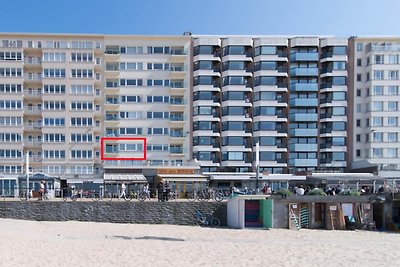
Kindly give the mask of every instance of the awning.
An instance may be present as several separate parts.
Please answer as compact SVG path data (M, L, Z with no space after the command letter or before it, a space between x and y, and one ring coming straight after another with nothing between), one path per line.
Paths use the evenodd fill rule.
M207 176L202 175L198 174L157 174L158 177L170 182L180 182L178 181L187 182L208 182Z
M89 183L93 183L102 184L103 183L103 179L87 178L67 178L67 183L70 184L76 184Z
M253 176L245 175L211 175L210 178L210 180L225 180L223 181L232 180L249 180L251 179L255 181L257 179Z
M104 174L104 182L124 181L127 182L138 182L142 183L143 182L147 182L147 181L146 177L142 174Z

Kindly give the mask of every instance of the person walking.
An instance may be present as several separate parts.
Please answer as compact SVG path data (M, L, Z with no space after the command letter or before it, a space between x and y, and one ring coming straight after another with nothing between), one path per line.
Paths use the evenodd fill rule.
M44 200L45 198L45 182L43 179L40 183L39 192L39 199L37 200Z
M122 198L126 199L126 187L125 182L122 182L121 187L120 198Z
M157 192L158 198L158 202L162 202L163 200L163 191L164 187L163 180L160 180L159 184L157 186Z

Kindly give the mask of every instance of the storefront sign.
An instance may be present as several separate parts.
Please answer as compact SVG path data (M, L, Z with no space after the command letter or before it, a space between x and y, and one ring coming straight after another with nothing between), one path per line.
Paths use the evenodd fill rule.
M194 169L158 169L157 172L157 174L196 174Z

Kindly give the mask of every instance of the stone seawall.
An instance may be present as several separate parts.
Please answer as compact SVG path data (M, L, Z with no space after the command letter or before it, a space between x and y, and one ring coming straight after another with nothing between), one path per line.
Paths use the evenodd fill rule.
M226 226L227 203L205 202L188 202L184 201L156 202L101 202L81 201L73 202L51 201L31 201L27 202L23 201L0 201L0 218L45 221L87 221L98 222L121 223L156 224L194 225L193 215L195 210L198 209L205 213L210 213L221 220L221 226Z

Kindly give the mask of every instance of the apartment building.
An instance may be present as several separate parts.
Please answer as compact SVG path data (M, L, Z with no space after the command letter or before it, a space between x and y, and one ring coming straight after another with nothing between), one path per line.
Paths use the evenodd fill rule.
M347 39L327 37L272 37L266 36L257 37L245 36L194 36L193 43L193 157L198 160L204 172L251 172L255 170L256 144L259 143L260 171L272 174L298 173L305 171L331 170L344 171L347 167L347 71Z
M400 177L399 142L399 105L400 97L399 93L400 79L400 66L399 62L400 52L400 38L390 37L354 37L349 39L350 58L349 63L351 63L349 76L352 78L349 88L351 93L351 101L353 104L353 109L351 114L353 123L351 136L353 145L351 153L352 166L354 169L373 168L377 167L379 171L379 175L395 178Z
M0 90L2 97L0 101L0 174L24 173L25 154L29 152L29 163L31 172L42 172L67 178L69 182L103 180L103 173L112 172L131 172L141 174L135 178L143 178L143 169L157 169L157 166L180 166L192 159L190 130L191 112L190 106L191 96L191 36L166 37L47 34L0 34ZM105 137L125 138L134 137L146 138L147 142L130 142L123 140L108 140L101 149L101 139ZM135 158L147 148L147 160L100 160L104 157L112 158L127 157Z

